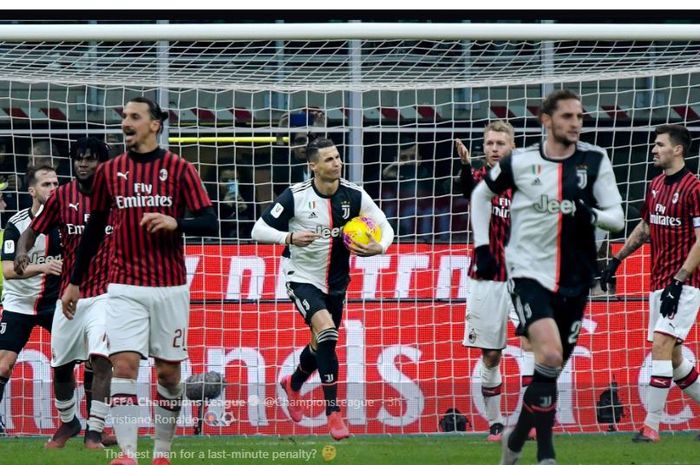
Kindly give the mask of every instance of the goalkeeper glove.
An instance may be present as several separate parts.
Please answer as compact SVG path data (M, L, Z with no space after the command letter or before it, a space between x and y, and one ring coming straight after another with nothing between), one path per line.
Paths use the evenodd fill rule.
M498 265L491 253L488 245L483 245L475 248L476 258L476 264L475 273L478 278L486 280L492 280L498 272Z
M677 279L673 279L672 283L667 286L663 291L661 297L661 303L660 314L666 318L673 319L676 313L677 313L679 300L682 292L683 283Z
M603 271L600 278L600 286L603 291L607 292L609 285L612 291L616 284L616 279L615 274L622 261L614 257L607 263L606 267Z

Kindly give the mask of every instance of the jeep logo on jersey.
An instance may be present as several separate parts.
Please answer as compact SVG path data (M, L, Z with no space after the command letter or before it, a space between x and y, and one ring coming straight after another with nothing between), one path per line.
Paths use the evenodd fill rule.
M580 189L584 189L587 185L587 166L585 165L580 165L577 169L577 174L578 184L577 184Z
M573 201L566 199L560 201L556 199L551 199L546 195L540 195L540 202L534 205L535 210L542 213L548 213L557 214L561 212L563 214L571 214L575 213L576 209L575 203Z
M316 233L322 238L326 239L332 237L340 237L342 229L338 227L332 229L324 226L316 226Z
M30 257L30 262L34 264L42 264L57 260L61 260L61 258L62 258L60 254L53 256L49 255L47 256L43 256L38 253L33 253Z

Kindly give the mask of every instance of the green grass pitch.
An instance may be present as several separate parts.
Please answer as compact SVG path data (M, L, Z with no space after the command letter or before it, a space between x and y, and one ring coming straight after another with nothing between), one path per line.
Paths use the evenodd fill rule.
M283 465L311 464L356 465L495 465L499 463L501 445L486 443L484 435L357 436L336 444L329 438L318 436L274 437L179 437L173 442L172 465L278 464ZM606 434L557 435L555 441L559 465L700 465L700 444L692 433L662 434L662 441L657 444L633 444L630 433ZM116 448L99 451L90 451L82 449L82 438L75 438L62 450L43 450L43 444L47 438L0 438L0 465L107 465L116 452ZM152 442L149 438L139 441L140 465L150 465ZM536 464L535 442L527 442L521 465ZM322 452L327 445L335 446L335 458L325 461Z

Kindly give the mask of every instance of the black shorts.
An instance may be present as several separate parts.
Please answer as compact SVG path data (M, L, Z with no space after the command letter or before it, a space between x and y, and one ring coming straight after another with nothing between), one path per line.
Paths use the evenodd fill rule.
M526 335L529 326L535 321L545 318L552 318L556 323L559 331L564 352L564 358L567 359L576 344L581 328L585 308L588 301L588 292L572 297L560 295L545 288L538 282L532 279L522 278L515 278L509 284L511 297L520 322L518 333Z
M304 318L305 322L309 325L314 314L320 310L325 309L331 314L336 330L340 327L345 299L345 294L331 295L327 295L313 285L306 283L287 282L287 292L295 307Z
M5 310L0 319L0 350L7 350L19 354L26 344L34 327L38 325L51 332L53 313L33 315L28 315Z

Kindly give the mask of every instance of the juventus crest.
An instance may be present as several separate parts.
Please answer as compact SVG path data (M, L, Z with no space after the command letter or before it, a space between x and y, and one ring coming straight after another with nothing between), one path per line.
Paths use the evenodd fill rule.
M577 167L577 172L578 186L580 189L584 189L587 185L587 166L585 165L581 165Z
M341 202L342 214L343 219L348 219L350 215L350 203L346 201Z

